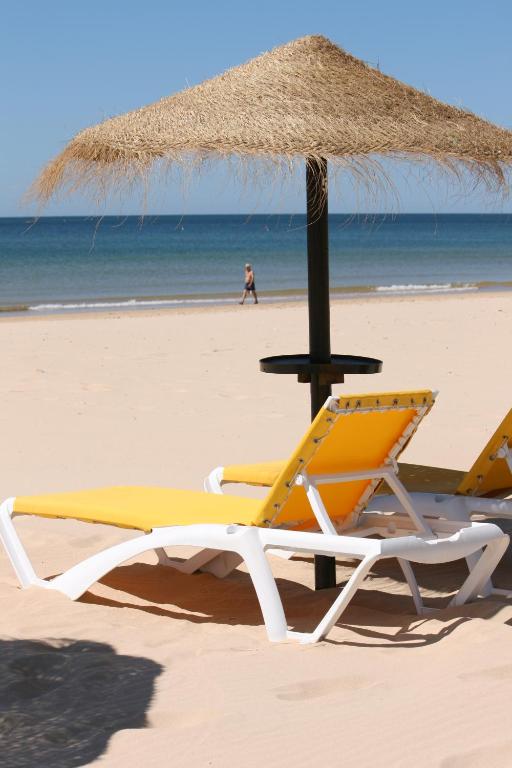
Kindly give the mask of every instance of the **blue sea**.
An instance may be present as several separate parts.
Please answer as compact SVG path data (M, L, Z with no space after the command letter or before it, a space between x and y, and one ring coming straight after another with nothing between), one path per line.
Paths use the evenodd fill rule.
M243 268L246 261L254 265L257 290L262 301L286 301L304 296L307 284L306 257L306 224L304 215L241 215L151 216L140 217L43 217L34 221L22 218L0 218L0 311L35 313L233 303L243 288ZM340 296L464 292L512 288L512 216L503 214L451 215L335 215L330 215L330 277L333 294Z

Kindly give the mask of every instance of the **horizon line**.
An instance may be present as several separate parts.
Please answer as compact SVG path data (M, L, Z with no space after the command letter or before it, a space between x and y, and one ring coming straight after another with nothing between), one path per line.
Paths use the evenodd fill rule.
M112 218L140 218L138 219L166 217L186 218L204 216L239 216L249 218L275 216L307 216L306 211L288 212L266 212L250 213L246 212L218 213L213 212L203 213L107 213L103 214L93 213L54 214L34 215L29 214L9 215L0 214L0 219L19 219L37 221L41 219L60 218L93 218L97 219ZM407 215L424 216L466 216L470 215L493 216L512 216L512 211L477 211L449 212L401 211L397 212L381 211L372 212L368 211L358 212L353 211L337 212L329 212L327 216L347 216L352 217L373 216L396 217Z

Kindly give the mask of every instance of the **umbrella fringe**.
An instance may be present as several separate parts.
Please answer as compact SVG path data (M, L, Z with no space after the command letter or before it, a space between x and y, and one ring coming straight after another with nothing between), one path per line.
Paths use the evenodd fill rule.
M249 157L242 155L223 156L211 151L168 156L155 160L142 156L128 160L109 152L92 151L90 158L84 158L83 150L75 154L70 145L43 170L25 195L26 202L38 201L41 211L50 198L58 194L63 197L85 192L99 208L112 194L121 197L135 192L141 195L142 207L145 211L152 179L178 182L184 196L195 174L206 171L220 161L226 164L229 173L243 189L256 187L271 195L275 194L278 187L304 169L305 162L314 165L323 161L324 157L278 156ZM434 172L442 172L449 182L455 182L461 196L473 194L480 187L487 193L505 199L510 193L510 167L499 162L479 161L446 155L394 153L390 159L406 162L408 167L421 165L421 176L416 179L417 184L427 185ZM381 156L327 157L332 186L342 200L344 189L351 188L359 199L372 202L380 195L391 197L395 209L399 209L399 197L396 185ZM327 187L315 201L315 209L318 213L323 208Z

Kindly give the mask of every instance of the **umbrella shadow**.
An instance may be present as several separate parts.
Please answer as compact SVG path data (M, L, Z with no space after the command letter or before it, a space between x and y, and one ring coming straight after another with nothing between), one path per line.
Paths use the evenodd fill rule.
M212 623L224 625L263 626L262 615L249 574L237 570L222 581L209 574L185 575L166 567L139 563L134 563L116 569L105 576L100 583L123 595L108 597L89 592L80 599L85 602L116 608L128 608L163 617L197 624ZM450 597L428 601L431 607L446 608L435 614L438 621L444 621L444 626L434 625L426 618L415 615L411 596L400 592L388 592L368 587L359 591L340 619L337 625L368 639L368 644L376 645L379 638L384 645L415 647L438 642L472 617L471 606L462 606L454 610L446 607ZM277 577L276 581L290 626L297 631L311 631L328 609L338 593L338 588L317 592L303 584ZM503 601L494 601L487 611L502 610ZM358 644L350 640L328 641L343 644ZM361 611L364 615L360 621Z
M71 768L88 764L102 755L111 736L119 730L147 727L146 713L153 695L155 679L163 669L160 665L149 659L118 654L106 643L60 639L47 641L23 640L0 640L0 730L2 747L1 768Z

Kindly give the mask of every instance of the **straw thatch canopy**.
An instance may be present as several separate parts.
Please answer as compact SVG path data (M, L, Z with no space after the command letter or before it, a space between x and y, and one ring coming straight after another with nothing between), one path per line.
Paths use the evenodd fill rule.
M217 77L145 107L108 120L80 132L46 168L34 185L36 196L45 201L59 188L73 189L90 184L105 187L146 175L156 160L187 165L215 156L283 158L288 165L298 158L325 158L364 172L376 155L431 159L451 169L466 168L478 179L499 188L505 187L504 169L512 163L512 133L463 110L447 105L383 73L348 54L322 36L308 36L283 45Z

